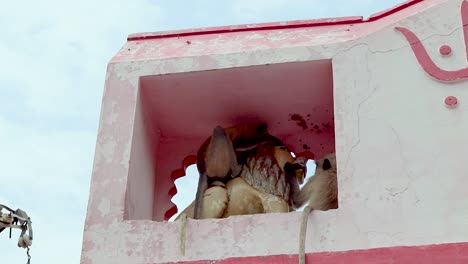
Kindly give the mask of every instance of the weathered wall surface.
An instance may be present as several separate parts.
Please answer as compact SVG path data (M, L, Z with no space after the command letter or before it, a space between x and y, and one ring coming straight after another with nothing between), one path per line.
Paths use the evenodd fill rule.
M178 38L136 39L128 42L109 65L101 117L84 237L81 263L161 263L177 261L220 259L231 257L297 254L300 213L255 215L216 220L188 221L186 256L180 256L178 250L179 223L124 219L125 212L148 218L141 208L150 208L157 199L141 203L147 192L133 198L127 187L130 177L133 152L146 153L144 141L135 141L133 137L144 134L142 120L136 119L139 82L141 76L147 76L280 63L332 59L335 133L339 178L339 209L327 212L315 212L310 216L306 252L336 251L468 241L468 201L466 193L468 164L461 160L468 155L468 105L468 79L464 78L467 66L466 43L460 10L464 1L456 0L445 1L433 0L420 2L390 15L371 22L303 28L295 28L187 36ZM430 58L416 59L422 48L409 45L408 34L394 27L407 28L419 38ZM166 150L181 148L181 153L189 153L198 147L198 139L188 139L185 143L154 147ZM447 96L454 96L459 102L450 109L444 102ZM181 160L177 160L167 168L183 168ZM155 123L153 133L165 136ZM447 56L447 48L439 49L443 44L451 47L451 53ZM461 77L449 82L440 79ZM143 207L129 210L128 205ZM153 219L161 217L154 212ZM158 191L158 178L154 188Z

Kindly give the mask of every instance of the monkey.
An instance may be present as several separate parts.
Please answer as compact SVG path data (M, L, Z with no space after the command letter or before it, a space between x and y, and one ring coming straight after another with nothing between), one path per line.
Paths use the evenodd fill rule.
M179 242L181 254L185 255L185 238L186 218L190 217L196 219L216 217L226 217L230 215L247 214L267 212L285 212L289 211L288 203L283 200L290 201L290 186L283 169L284 164L278 165L278 161L282 163L289 159L285 153L286 149L281 141L268 133L266 122L251 122L237 125L224 129L218 125L213 131L213 135L204 142L197 152L197 168L199 172L199 181L194 202L180 214L178 218L182 217ZM251 195L242 197L241 193ZM237 204L231 202L236 200ZM249 196L250 200L245 198Z
M217 218L222 218L228 202L228 193L226 185L223 183L218 181L214 181L212 185L207 188L202 199L203 206L200 215L200 219ZM175 218L175 221L179 220L184 214L189 218L194 218L195 204L195 199L187 208L183 210L179 216Z
M255 154L248 156L239 177L227 183L229 199L230 199L224 216L250 214L289 212L291 196L289 183L284 172L284 167L286 163L295 163L295 159L284 145L278 141L263 145L257 147ZM298 180L304 179L299 177ZM305 163L303 167L305 170Z
M197 152L197 166L199 173L199 181L194 202L180 214L178 218L182 217L180 236L180 250L183 256L185 252L185 230L187 217L196 219L209 218L220 218L234 215L281 212L290 212L291 194L290 179L285 175L284 166L288 164L299 165L281 141L268 133L266 122L251 122L237 125L224 129L218 125L213 131L213 135L204 142ZM299 168L303 175L297 178L302 183L306 169L305 162Z
M306 165L307 159L302 157L297 159L293 158L291 154L285 146L276 138L272 138L270 141L266 141L262 144L258 144L254 149L252 148L239 156L239 161L242 166L238 177L230 180L225 184L218 182L207 188L203 197L203 209L201 213L201 219L210 218L223 218L234 215L283 212L289 212L292 200L291 189L287 178L284 173L284 166L294 164L296 168L290 169L297 177L295 185L302 184L306 171ZM185 214L188 218L194 218L195 200L174 220L177 220Z
M206 189L203 199L203 209L201 213L201 219L216 218L225 218L232 215L251 214L263 213L263 206L259 197L259 191L250 186L242 177L236 177L224 185L217 182L212 186ZM194 214L195 200L174 220L177 221L185 214L187 218L194 218ZM237 199L241 201L236 201Z
M244 123L224 129L218 125L214 130L211 137L206 140L199 149L197 153L197 168L199 172L199 180L194 205L194 219L200 219L204 204L202 201L206 190L212 183L216 181L224 183L233 178L237 177L241 170L238 160L239 153L251 150L270 137L267 131L267 125L263 122L250 122Z
M197 166L200 174L196 196L195 200L194 217L196 219L200 219L201 213L203 209L203 199L208 186L213 180L220 179L222 180L237 170L237 160L232 141L226 134L225 130L218 125L214 130L211 139L207 140L208 144L204 144L200 149L197 156Z
M326 155L321 159L316 161L316 171L313 177L308 180L302 189L299 189L299 185L294 181L293 166L287 164L285 168L288 174L293 192L292 202L294 207L298 208L307 203L307 206L304 208L301 219L299 246L299 264L305 264L305 240L308 217L312 210L320 210L325 211L331 209L338 209L338 203L337 173L336 160L336 153L331 153Z

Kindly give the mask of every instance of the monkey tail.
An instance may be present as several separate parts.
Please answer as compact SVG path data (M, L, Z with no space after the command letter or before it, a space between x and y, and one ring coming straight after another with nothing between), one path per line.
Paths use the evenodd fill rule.
M305 243L306 233L307 227L308 217L312 210L312 206L311 208L308 204L304 209L302 215L300 231L299 246L299 264L305 264Z
M183 212L181 215L180 231L179 242L179 247L181 255L184 256L185 254L185 250L186 232L186 227L187 215Z
M206 190L208 186L208 177L206 173L206 172L200 174L198 186L194 203L194 212L193 219L200 219L201 217L202 208L203 204L203 197Z

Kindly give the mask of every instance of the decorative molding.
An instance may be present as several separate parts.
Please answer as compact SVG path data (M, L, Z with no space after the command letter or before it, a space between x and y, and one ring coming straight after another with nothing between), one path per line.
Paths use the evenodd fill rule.
M424 70L432 77L440 81L455 81L464 79L468 78L468 67L463 68L458 70L451 70L453 71L444 70L437 66L434 62L430 57L426 49L419 38L417 37L415 33L408 29L403 27L396 27L395 29L402 33L409 43L419 63ZM461 17L463 29L467 59L468 62L468 0L463 0L461 6ZM443 55L447 55L451 54L451 47L447 45L440 46L439 52Z

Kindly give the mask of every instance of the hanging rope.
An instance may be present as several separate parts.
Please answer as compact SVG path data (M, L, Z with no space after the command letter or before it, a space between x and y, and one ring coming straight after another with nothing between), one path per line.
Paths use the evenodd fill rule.
M30 248L28 247L27 246L27 251L26 252L28 259L27 264L30 264L30 261L31 257L29 253Z
M27 248L27 253L28 259L27 264L30 264L31 257L29 253L29 248L32 244L33 237L32 222L30 218L25 211L20 209L14 210L4 205L0 204L0 234L4 229L9 228L10 230L9 238L11 239L11 234L13 228L22 230L19 237L17 245L22 248ZM7 213L2 213L3 208L9 212Z

